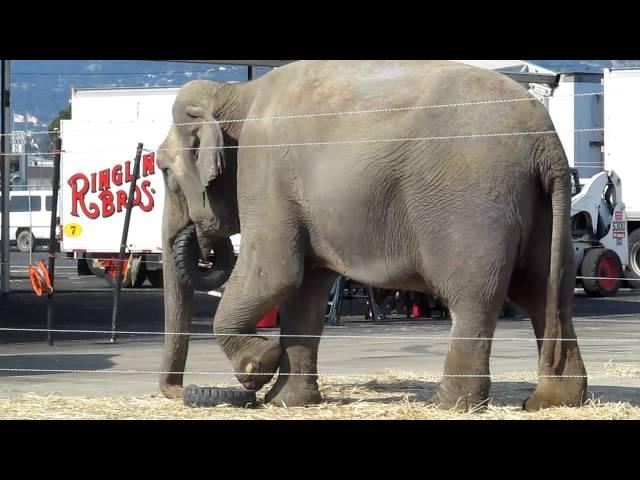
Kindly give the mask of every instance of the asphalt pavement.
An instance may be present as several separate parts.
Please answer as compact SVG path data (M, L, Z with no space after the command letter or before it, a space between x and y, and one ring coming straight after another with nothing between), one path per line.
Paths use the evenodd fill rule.
M54 346L47 346L45 332L0 331L0 370L0 398L32 392L40 394L58 393L91 397L156 393L163 348L163 290L149 287L123 290L120 309L119 332L150 332L154 334L130 333L120 334L115 345L109 342L113 301L112 292L102 278L61 275L67 286L58 288L54 294L55 328L99 331L103 333L54 333ZM438 373L442 371L450 326L449 321L437 318L409 320L396 316L377 324L358 316L344 317L344 325L326 327L319 352L319 373L374 375L386 369L414 372ZM621 365L640 369L640 291L622 290L616 298L593 299L576 290L574 320L588 372L602 371L606 365ZM537 353L530 321L526 318L506 318L498 321L496 337L511 339L494 341L491 362L491 373L536 372ZM212 336L193 336L186 369L190 372L210 372L206 375L185 374L185 382L202 384L235 383L230 364ZM0 308L0 328L35 329L45 327L46 297L37 297L27 287L2 300ZM640 378L597 378L590 381L590 391L597 397L640 404ZM197 293L193 310L192 333L210 333L218 299ZM494 382L493 393L498 402L520 403L534 387L532 382ZM37 370L82 370L74 373L32 371ZM265 329L265 333L278 333L278 329Z

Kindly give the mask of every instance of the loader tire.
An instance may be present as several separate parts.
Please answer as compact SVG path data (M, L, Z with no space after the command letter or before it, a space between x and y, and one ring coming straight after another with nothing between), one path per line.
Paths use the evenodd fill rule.
M594 248L587 251L581 266L581 276L584 277L582 281L584 289L588 296L593 297L612 297L616 295L622 284L622 279L623 271L621 262L617 254L612 250L601 248Z

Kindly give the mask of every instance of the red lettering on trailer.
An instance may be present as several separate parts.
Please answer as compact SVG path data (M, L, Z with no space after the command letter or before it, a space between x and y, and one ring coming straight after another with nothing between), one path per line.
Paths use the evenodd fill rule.
M76 173L69 178L67 183L71 189L71 215L77 217L85 216L89 219L95 219L99 217L107 218L126 209L129 187L112 191L112 186L127 187L131 183L133 176L131 161L125 161L124 163L115 165L111 168L92 173L88 176L83 173ZM144 154L142 159L140 176L142 181L135 187L132 205L139 208L144 212L151 212L155 206L155 198L156 190L151 187L151 180L144 178L156 174L155 165L155 153ZM97 198L100 202L92 202L87 200L88 192L96 193L100 190Z
M92 173L91 176L91 191L92 193L96 193L97 191L97 173Z
M125 163L124 161L125 171L125 182L129 184L132 180L133 176L131 168L131 163L130 161L126 161Z
M122 176L122 169L121 165L117 165L113 167L112 172L112 180L113 184L118 186L122 186L123 181Z
M117 193L117 211L120 212L127 206L127 193L120 189Z
M153 153L143 155L142 160L142 176L146 177L146 176L155 174L155 154Z

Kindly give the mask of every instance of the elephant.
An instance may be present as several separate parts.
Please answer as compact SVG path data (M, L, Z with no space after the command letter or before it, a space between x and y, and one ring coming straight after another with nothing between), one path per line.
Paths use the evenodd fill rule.
M528 311L537 340L539 380L522 407L529 411L560 405L580 406L586 398L587 378L571 316L576 270L570 235L570 178L568 160L546 109L523 87L503 74L453 61L326 61L295 61L250 82L232 83L196 80L182 86L173 104L173 123L157 153L157 162L166 184L162 236L166 332L188 332L194 287L179 274L178 263L206 257L212 246L241 231L242 247L235 265L226 267L228 280L213 320L214 333L243 388L258 391L278 374L264 401L275 405L298 406L320 402L317 363L328 293L338 274L377 288L425 292L444 300L450 312L452 327L441 380L430 401L443 408L482 409L490 395L490 353L498 316L506 297ZM168 334L166 338L160 389L167 398L181 398L189 336ZM258 321L276 305L280 306L281 332L280 342L255 334ZM189 228L193 253L181 253L174 240Z

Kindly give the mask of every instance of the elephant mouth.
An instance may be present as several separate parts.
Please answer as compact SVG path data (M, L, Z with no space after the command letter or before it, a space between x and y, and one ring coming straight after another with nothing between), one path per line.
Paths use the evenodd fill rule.
M186 286L196 291L203 291L207 292L221 287L228 279L235 265L235 257L232 243L230 239L226 237L212 239L203 235L198 235L196 225L190 224L178 233L173 243L173 259L179 279Z

